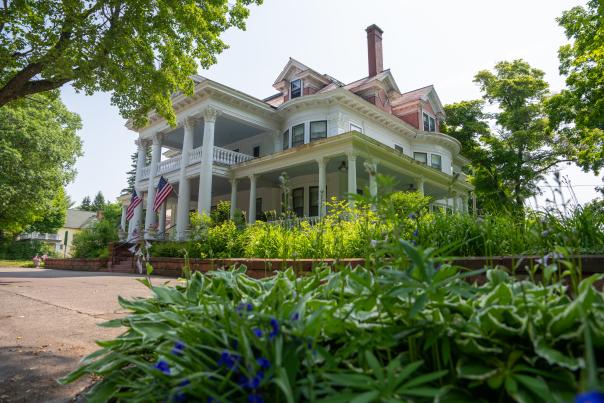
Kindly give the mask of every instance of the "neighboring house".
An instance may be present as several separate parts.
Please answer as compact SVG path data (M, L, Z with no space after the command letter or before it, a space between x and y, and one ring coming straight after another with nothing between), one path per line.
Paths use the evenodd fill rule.
M20 234L17 238L18 241L28 240L32 241L36 240L53 245L56 253L60 255L71 256L72 243L74 235L90 225L97 219L97 213L93 212L75 209L68 209L66 213L66 217L64 225L55 233L47 233L33 232Z
M73 209L68 209L64 226L59 229L57 233L61 241L61 242L58 246L57 252L70 258L71 254L74 236L97 220L97 213L88 211Z
M175 129L157 114L151 114L149 125L136 129L129 120L127 127L138 132L138 163L135 188L144 201L136 209L129 225L129 236L138 228L156 228L159 221L160 233L166 225L165 214L175 219L178 239L186 238L190 211L209 212L220 200L231 200L232 215L235 208L243 210L251 223L265 211L281 212L283 199L280 177L284 171L289 176L290 198L288 204L296 215L309 217L326 215L325 201L334 197L341 199L366 188L372 193L377 192L376 172L396 177L400 190L415 190L433 198L434 203L456 211L465 211L472 188L461 171L469 161L460 154L460 142L438 131L446 114L433 85L402 93L390 71L383 69L382 46L382 30L374 24L367 29L369 73L365 78L346 84L327 74L322 74L291 58L273 83L277 93L262 100L197 75L193 96L177 94L172 98L179 125ZM160 174L171 183L175 191L162 207L159 219L151 208ZM146 149L152 146L151 164L145 166ZM124 203L122 227L126 227L127 197Z

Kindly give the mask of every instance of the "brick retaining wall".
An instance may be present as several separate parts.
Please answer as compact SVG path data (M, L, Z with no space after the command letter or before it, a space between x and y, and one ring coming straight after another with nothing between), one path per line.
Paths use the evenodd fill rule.
M45 268L52 269L82 271L102 271L107 268L108 258L96 258L92 259L82 258L67 258L63 259L49 258L45 260Z

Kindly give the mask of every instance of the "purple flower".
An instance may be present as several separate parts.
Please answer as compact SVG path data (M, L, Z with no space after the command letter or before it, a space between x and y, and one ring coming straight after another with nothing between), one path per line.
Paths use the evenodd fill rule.
M263 357L257 359L257 363L260 367L264 369L268 369L270 366L270 361L267 359Z
M254 328L253 330L252 328L252 331L256 337L261 338L263 334L262 330L258 328Z
M171 351L172 354L180 356L183 352L185 348L185 344L179 341L177 341Z
M252 311L253 309L253 305L250 303L248 303L246 307L247 307L247 311Z
M217 361L217 365L220 366L226 366L229 370L236 371L240 357L236 354L232 354L229 352L225 350L221 355L220 359Z
M589 392L585 392L581 394L576 396L575 403L604 403L604 394L600 392L596 391L591 391Z
M300 313L296 312L292 315L292 321L297 321L299 318L299 314Z
M270 325L272 328L271 332L269 334L269 338L272 339L278 335L279 331L279 322L274 318L273 317L270 321Z
M169 365L166 361L162 360L159 361L159 362L154 365L154 368L160 371L166 375L170 375L171 374Z
M412 233L413 238L414 236L416 239L419 235L419 233L417 229Z
M410 213L408 216L409 219L415 219L416 217L417 216L413 213Z
M248 403L264 403L264 400L260 395L256 394L251 394L249 395L248 396Z

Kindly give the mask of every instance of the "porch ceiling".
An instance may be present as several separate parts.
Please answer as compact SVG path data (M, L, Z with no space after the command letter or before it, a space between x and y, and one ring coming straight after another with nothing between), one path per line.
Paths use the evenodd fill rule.
M215 146L219 147L239 141L246 138L253 137L265 131L260 128L225 115L219 115L215 124ZM161 145L167 148L181 151L184 137L184 127L178 127L168 132L167 132ZM193 144L193 148L201 147L202 143L204 127L204 122L201 118L196 124L194 129Z

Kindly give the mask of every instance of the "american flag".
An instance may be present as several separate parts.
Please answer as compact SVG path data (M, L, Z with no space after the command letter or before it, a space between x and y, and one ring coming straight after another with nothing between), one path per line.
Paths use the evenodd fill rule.
M133 190L131 198L131 201L127 209L127 213L126 218L128 221L133 217L134 213L136 207L142 203L142 199L138 196L136 190Z
M154 202L153 209L156 213L159 210L163 202L169 197L173 190L173 187L161 176L157 187Z

